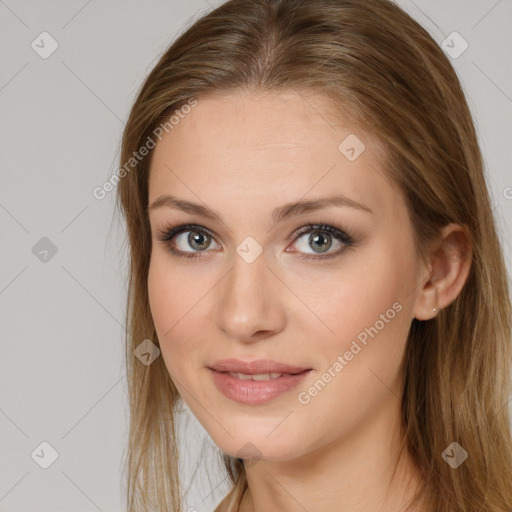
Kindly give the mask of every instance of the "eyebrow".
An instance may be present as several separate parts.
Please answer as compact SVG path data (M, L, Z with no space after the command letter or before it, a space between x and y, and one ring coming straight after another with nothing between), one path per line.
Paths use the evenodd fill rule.
M275 209L272 215L273 223L278 223L290 217L316 211L331 206L346 207L350 207L373 214L373 211L368 207L343 195L334 195L336 196L321 197L311 200L301 200L296 202L288 203ZM164 207L181 210L187 213L196 214L212 220L221 221L221 217L219 213L203 205L169 195L162 195L155 200L152 204L147 207L148 211Z

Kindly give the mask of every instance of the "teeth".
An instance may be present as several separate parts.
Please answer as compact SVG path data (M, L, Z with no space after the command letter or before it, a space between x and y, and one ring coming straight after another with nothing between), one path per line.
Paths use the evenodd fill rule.
M232 376L241 380L248 380L265 381L277 378L282 376L284 374L276 373L256 374L251 375L247 374L232 372L227 372Z

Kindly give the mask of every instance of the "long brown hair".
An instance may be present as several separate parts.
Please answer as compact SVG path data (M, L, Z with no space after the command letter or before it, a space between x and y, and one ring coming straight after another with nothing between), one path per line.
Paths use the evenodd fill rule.
M126 356L130 406L130 429L126 468L129 512L148 510L182 511L174 410L180 398L161 357L145 366L133 354L145 338L159 345L149 307L147 281L151 249L151 231L146 211L151 154L132 162L133 155L165 128L172 129L171 116L185 112L184 108L209 93L228 93L238 88L250 91L317 90L330 98L334 107L381 142L385 175L402 191L411 217L418 257L426 258L428 244L436 238L441 227L451 222L467 226L472 246L472 265L466 282L457 299L430 321L413 320L407 342L402 408L404 443L424 477L423 500L427 511L476 511L509 512L512 508L512 444L508 402L511 391L511 307L506 268L494 220L474 125L462 88L450 61L429 34L405 12L388 0L229 0L191 24L168 48L142 84L123 133L117 200L127 224L130 260ZM233 484L232 495L238 504L247 484L242 459L221 455ZM469 453L468 459L455 470L446 463L441 454L455 441Z

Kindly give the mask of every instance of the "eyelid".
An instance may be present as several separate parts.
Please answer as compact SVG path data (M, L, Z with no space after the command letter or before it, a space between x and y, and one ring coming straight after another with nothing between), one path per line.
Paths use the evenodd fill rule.
M158 239L163 242L168 241L178 234L188 231L198 231L207 233L211 238L216 238L216 235L211 231L209 229L197 224L178 224L176 225L167 225L162 228L157 234Z
M352 238L347 232L340 228L333 226L328 222L319 222L317 223L309 223L300 228L296 230L290 235L289 239L295 239L306 233L317 231L322 232L327 232L332 235L336 237L342 241L344 240L349 242Z

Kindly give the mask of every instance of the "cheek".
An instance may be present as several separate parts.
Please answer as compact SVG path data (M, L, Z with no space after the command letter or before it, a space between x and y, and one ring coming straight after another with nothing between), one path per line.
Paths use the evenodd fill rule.
M165 341L161 335L171 327L172 316L175 309L176 295L172 293L171 277L160 259L152 257L149 268L148 275L148 295L151 312L155 326L161 342Z
M168 255L157 253L152 256L148 273L148 294L151 311L157 330L161 334L166 334L160 341L165 343L168 338L172 338L182 322L186 324L188 315L199 301L201 297L202 290L188 273L179 270L179 265L173 264Z
M377 414L381 407L393 406L401 392L402 364L410 322L406 310L395 294L388 290L387 294L379 294L373 299L354 298L350 305L342 308L335 323L331 324L337 334L328 338L318 339L317 352L321 357L323 363L312 380L299 390L297 398L299 410L304 418L314 418L315 428L323 434L322 438L311 441L319 446L332 441L358 427L368 415Z
M332 279L322 281L322 293L317 295L312 308L330 331L324 336L319 337L317 347L323 354L324 372L337 375L328 386L344 394L343 387L357 388L357 393L371 395L376 385L382 386L378 378L391 385L397 378L404 352L411 319L412 298L411 287L414 280L414 259L407 247L401 252L390 246L381 245L364 258L359 258L349 271L345 268L341 276L333 274Z
M199 301L199 291L193 286L187 286L182 276L162 258L157 256L151 260L148 275L148 294L151 313L160 344L161 351L169 373L178 375L185 357L190 358L190 353L193 348L192 340L197 339L190 330L193 326L189 321L195 304Z
M384 321L390 316L394 318L393 304L398 302L402 307L407 294L404 292L408 285L405 281L407 274L410 273L411 263L407 260L397 258L390 248L381 244L372 250L358 255L354 253L339 269L331 269L328 274L317 275L314 284L303 282L300 289L301 296L307 298L307 304L317 315L328 329L326 333L329 340L349 340L371 326L390 310Z

